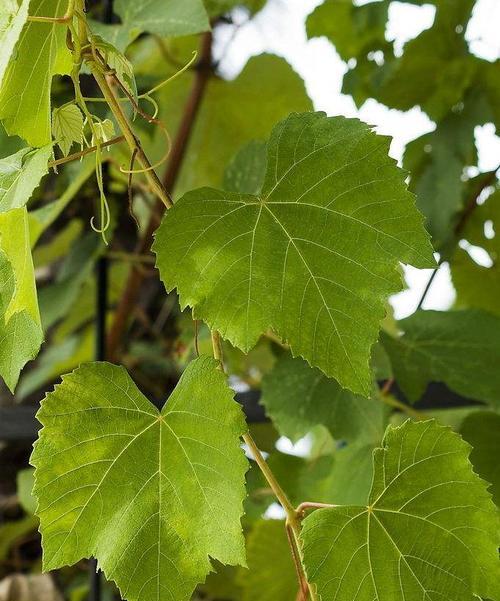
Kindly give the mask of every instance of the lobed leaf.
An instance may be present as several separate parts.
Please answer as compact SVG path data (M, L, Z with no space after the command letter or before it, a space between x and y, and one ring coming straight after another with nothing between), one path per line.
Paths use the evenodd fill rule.
M178 289L182 306L192 306L195 317L203 319L234 345L246 351L253 347L261 334L271 328L289 344L294 355L299 355L354 392L368 395L371 384L369 365L370 349L377 337L380 322L384 316L386 296L401 289L401 279L397 268L400 261L426 268L434 263L429 241L411 195L406 189L402 173L387 155L389 139L375 135L368 126L357 120L340 117L328 118L322 113L292 114L275 127L268 145L267 172L260 196L203 188L185 194L165 216L154 243L158 266L167 290Z
M57 142L64 156L67 156L74 142L82 144L84 125L83 116L79 108L74 104L69 104L58 108L54 109L52 117L52 129L54 138Z
M142 395L124 369L107 363L86 363L70 374L45 398L37 415L43 426L32 456L32 462L36 469L34 494L38 501L37 513L40 518L45 569L50 570L92 556L96 557L107 578L114 580L127 601L188 600L195 586L211 571L210 557L230 565L245 564L244 544L240 522L247 464L239 439L245 428L243 415L214 359L202 357L189 364L161 413Z
M484 483L472 470L468 458L470 448L457 434L433 421L413 423L408 421L398 428L388 428L381 447L374 452L374 477L367 507L343 506L316 511L304 520L302 534L304 563L309 581L315 584L321 601L353 601L419 601L423 599L430 601L470 601L474 594L486 597L498 594L499 564L498 560L499 524L498 514Z
M7 157L0 160L0 213L22 207L27 203L42 178L48 171L48 162L52 154L52 146L49 144L39 149L23 148L13 155Z

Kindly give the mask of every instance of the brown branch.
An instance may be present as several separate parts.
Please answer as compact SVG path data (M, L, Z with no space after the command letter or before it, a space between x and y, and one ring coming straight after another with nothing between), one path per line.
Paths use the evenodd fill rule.
M168 164L163 180L163 185L169 192L173 190L177 181L189 141L211 72L211 51L212 39L211 32L202 35L200 56L191 90L185 105L183 115L172 146ZM117 352L120 345L130 316L137 302L141 286L145 276L140 270L132 267L121 298L117 307L107 340L107 352L110 361L115 361L117 357ZM142 255L149 252L153 241L153 235L158 226L165 208L162 203L157 202L143 236L136 247L136 253Z

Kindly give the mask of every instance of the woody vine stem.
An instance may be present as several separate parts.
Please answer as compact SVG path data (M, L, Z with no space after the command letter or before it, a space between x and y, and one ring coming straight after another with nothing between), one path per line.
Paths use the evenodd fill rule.
M136 136L122 106L123 100L129 100L134 109L149 121L159 123L156 119L146 116L118 79L97 46L88 26L84 9L84 0L69 0L66 12L63 17L29 17L33 21L64 25L68 28L67 43L73 57L73 65L71 76L75 91L75 99L86 119L96 144L73 156L51 163L55 167L60 164L92 152L96 153L96 166L101 197L105 194L102 189L102 175L100 164L102 147L125 140L133 156L141 166L141 170L133 171L132 167L126 173L141 173L145 176L150 189L168 210L173 204L171 197L159 178L143 150L140 141ZM305 601L309 596L312 601L317 601L318 597L314 588L307 581L302 562L299 542L300 524L306 510L327 507L318 503L302 503L297 509L293 506L272 472L250 434L246 433L243 438L252 455L286 514L286 528L299 583L299 593L297 599ZM88 99L94 101L106 101L121 131L121 135L107 142L99 139L93 117L87 107L86 101L80 89L79 76L83 62L87 65L104 98ZM221 340L218 331L212 331L213 354L223 370L223 360ZM109 217L105 212L101 212L100 231L104 232L105 222ZM124 92L125 98L119 96L115 89L115 85Z

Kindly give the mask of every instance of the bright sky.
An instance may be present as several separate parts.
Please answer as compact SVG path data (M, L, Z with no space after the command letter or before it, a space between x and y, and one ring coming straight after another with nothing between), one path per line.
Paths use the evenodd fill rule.
M350 97L340 93L343 75L348 69L326 37L307 40L304 25L305 17L323 0L269 0L265 8L250 22L242 25L232 40L233 26L220 28L214 52L216 60L222 52L227 56L221 65L222 72L229 77L237 76L249 57L264 52L271 52L284 57L302 77L316 110L323 110L331 115L357 116L376 127L377 132L392 136L391 155L400 161L405 144L421 135L434 129L434 123L418 107L406 112L391 110L370 99L358 111ZM485 59L492 61L500 57L500 37L497 32L500 21L500 0L478 0L465 35L472 52ZM396 52L401 52L404 43L432 25L436 8L430 4L419 6L395 1L390 4L386 36L388 40L394 41ZM390 299L397 318L405 317L414 311L431 271L405 268L408 289ZM496 136L493 123L476 128L475 134L479 155L479 169L487 172L498 165L500 157L500 138ZM425 309L447 309L453 303L454 293L448 269L443 265L435 279L424 305ZM244 11L235 13L235 19L246 20ZM368 0L358 0L357 4L364 4ZM230 42L230 52L224 53Z

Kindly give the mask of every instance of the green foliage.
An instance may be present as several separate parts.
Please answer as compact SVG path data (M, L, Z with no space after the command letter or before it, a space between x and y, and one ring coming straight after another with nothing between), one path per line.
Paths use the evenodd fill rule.
M167 214L157 234L154 246L162 279L168 290L178 288L182 306L192 306L196 317L204 320L232 343L247 352L268 328L273 328L282 339L290 343L292 353L302 356L353 392L368 393L371 385L368 363L370 350L385 312L384 299L400 288L400 277L396 268L399 260L422 267L433 265L430 246L401 174L387 154L388 142L358 121L338 117L327 119L322 113L293 114L274 128L269 142L266 177L260 196L242 195L204 188L186 194ZM355 242L360 236L365 240L362 246Z
M57 142L64 156L67 156L74 142L81 144L83 140L83 131L84 127L83 116L79 108L75 104L70 104L54 109L52 116L52 130L54 138Z
M207 31L210 27L206 12L201 0L185 0L181 3L177 2L170 2L166 3L162 0L117 0L114 4L114 10L121 20L121 25L103 25L97 22L92 23L93 30L123 52L141 33L147 32L161 36L182 36Z
M2 319L0 326L0 373L10 390L14 391L21 370L27 362L35 357L43 340L31 253L27 210L25 208L13 209L0 215L0 272L2 276L0 282L0 312Z
M20 3L16 0L4 0L0 9L0 46L2 50L0 57L0 88L9 61L14 51L22 29L27 19L30 0L24 0Z
M241 600L326 601L469 601L474 597L500 601L498 557L499 450L499 375L498 179L495 170L482 174L474 137L480 124L499 123L500 61L489 62L472 55L469 24L475 0L429 0L437 7L433 25L400 48L385 37L391 1L325 0L305 19L308 37L326 36L347 64L343 87L359 107L369 98L403 111L419 106L435 123L435 129L406 145L400 170L388 155L389 141L358 120L312 112L304 81L284 58L268 54L252 57L233 80L225 80L249 31L287 33L269 16L286 9L276 2L251 22L264 0L114 0L114 16L101 0L3 0L0 15L0 375L15 396L1 388L0 404L37 403L54 383L38 414L43 426L32 457L36 473L33 497L33 470L1 469L0 580L14 570L57 569L57 596L79 601L89 594L81 560L95 556L105 575L103 601L117 597L113 579L127 601ZM398 323L393 319L390 295L402 289L402 263L438 269L448 261L457 296L451 311L419 311ZM436 380L471 400L462 407L445 408L446 397L409 406ZM107 363L92 363L100 338L96 323L105 324ZM8 441L1 444L0 459L18 457ZM228 383L242 395L248 425ZM44 338L44 349L17 381L22 367L36 355ZM331 66L318 60L313 69L326 76ZM269 520L279 501L284 520ZM36 550L40 517L43 557ZM150 251L154 236L159 274ZM269 420L263 424L258 392Z
M52 147L50 144L38 149L24 148L20 150L15 154L0 160L0 213L25 206L42 178L48 171L48 161L52 155Z
M240 580L243 590L242 601L289 601L295 599L298 588L296 573L290 554L285 531L285 522L280 520L263 520L256 522L247 539L248 570L242 570L240 574Z
M312 108L303 82L284 59L271 55L261 55L250 59L238 77L230 82L215 77L208 81L203 103L199 112L189 145L189 155L198 167L190 170L188 163L181 169L179 182L176 187L176 194L182 194L198 186L220 186L225 167L241 147L252 140L267 138L275 124L293 111L306 111ZM174 129L179 123L181 108L187 100L193 77L185 77L176 80L166 87L161 97L161 114ZM164 136L160 134L159 138L163 150ZM263 98L272 99L272 102L262 102Z
M498 581L497 533L499 524L497 512L483 482L472 470L468 458L470 447L450 430L431 421L416 423L407 422L398 428L390 428L385 435L382 447L374 453L374 478L367 507L343 506L317 511L304 521L302 538L304 562L309 580L317 586L320 599L352 600L393 599L398 600L426 598L431 599L449 598L458 601L469 601L474 594L484 596L497 593Z
M383 408L376 398L369 399L344 390L333 380L326 377L319 370L310 368L303 360L284 356L262 382L262 401L267 413L282 435L296 441L317 425L323 425L328 428L334 438L352 441L360 437L376 440L380 439L380 430L384 421Z
M479 475L491 484L490 490L493 496L495 503L500 506L500 465L498 459L500 455L500 415L489 411L473 412L465 418L460 428L460 432L464 439L471 444L472 448L470 458L475 470Z
M51 139L50 106L50 96L52 77L56 74L68 74L71 69L71 55L66 46L64 28L55 23L44 23L30 22L25 25L20 39L16 47L16 59L9 62L0 91L0 119L9 135L18 135L26 140L29 145L37 147L50 143ZM64 15L66 4L60 0L30 0L30 14L51 17L59 17Z
M448 311L420 311L398 323L405 334L396 339L384 333L382 339L386 350L390 356L395 376L410 399L415 400L422 396L428 383L432 381L440 381L446 383L450 388L467 397L498 404L498 392L500 384L500 374L498 370L498 363L500 359L500 321L498 317L478 310Z
M496 192L488 197L484 204L477 207L465 226L462 235L464 239L471 244L485 250L491 262L490 266L480 265L472 258L466 250L459 247L456 249L452 259L451 268L453 283L457 292L457 304L462 307L471 307L481 309L497 315L500 313L500 307L498 301L500 297L500 278L499 274L500 240L498 233L500 229L500 194Z
M64 378L62 384L46 397L37 416L44 426L31 459L36 468L34 494L37 498L44 548L44 568L51 569L94 555L108 578L117 582L123 596L131 601L156 599L166 594L176 599L188 599L195 586L212 569L208 556L228 564L245 564L240 522L244 492L245 459L238 443L245 426L241 411L232 399L232 393L213 359L203 357L190 364L161 412L151 405L135 386L124 369L105 363L86 364Z

